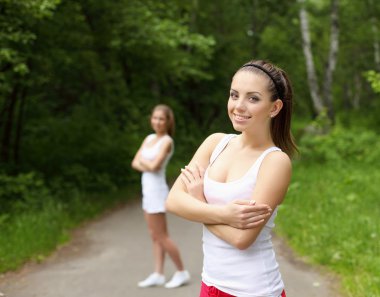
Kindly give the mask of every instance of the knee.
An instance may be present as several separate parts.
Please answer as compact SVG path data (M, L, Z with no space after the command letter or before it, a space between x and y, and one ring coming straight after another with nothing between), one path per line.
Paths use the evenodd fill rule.
M152 241L158 241L158 243L161 239L161 237L160 233L153 229L150 229L149 227L149 234L151 238Z
M152 241L156 241L157 240L156 236L157 237L153 229L149 228L148 231L150 236L152 240Z
M167 237L164 233L160 232L153 232L153 235L152 236L153 240L157 241L158 243L163 244L165 243Z

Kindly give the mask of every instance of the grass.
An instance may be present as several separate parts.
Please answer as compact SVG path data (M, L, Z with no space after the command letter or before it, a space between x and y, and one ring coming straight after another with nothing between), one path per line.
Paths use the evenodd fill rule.
M342 282L342 289L346 296L354 297L380 297L380 212L379 191L380 171L376 167L349 162L338 165L334 163L321 164L296 162L294 167L292 182L286 199L280 210L281 215L277 218L277 227L280 233L288 238L290 244L299 253L309 258L311 262L325 265L340 275Z
M20 213L9 218L0 223L0 273L17 269L26 262L30 260L41 261L59 245L70 240L69 231L83 222L100 214L105 210L110 208L129 198L135 197L138 189L134 186L133 188L126 189L111 193L95 194L84 196L78 196L67 201L65 203L52 200L45 204L42 209Z

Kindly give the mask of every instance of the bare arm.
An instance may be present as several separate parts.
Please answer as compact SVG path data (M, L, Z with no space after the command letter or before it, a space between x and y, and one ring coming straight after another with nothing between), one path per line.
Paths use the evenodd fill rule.
M142 172L146 171L144 167L140 164L141 154L142 148L146 142L147 141L147 137L146 137L143 142L140 146L140 147L136 153L133 159L131 164L132 168L140 172Z
M252 197L259 203L267 204L274 210L283 200L290 182L291 174L291 164L290 160L286 154L281 152L276 152L274 153L270 153L264 160L259 171L256 185ZM270 216L266 216L264 223L249 229L237 229L227 225L206 225L207 228L215 235L239 249L246 249L254 242L261 231L266 222L269 220Z
M249 228L256 220L251 218L256 217L258 211L268 212L267 206L263 206L259 207L252 204L247 201L235 201L225 205L211 205L206 202L203 195L203 185L201 191L197 191L198 194L194 194L193 190L189 193L188 187L183 176L186 172L186 169L175 182L170 192L166 203L166 207L168 211L189 220L209 224L226 224L240 228ZM223 136L223 134L213 134L207 138L199 148L192 159L187 168L207 168L211 154L217 144ZM196 175L195 179L203 181L203 176ZM187 178L192 178L192 172Z
M172 140L169 138L166 139L162 141L164 141L160 148L160 150L156 158L152 160L147 160L141 157L141 149L144 144L146 141L146 139L136 154L132 162L132 167L137 170L141 172L150 171L154 172L159 170L161 167L167 155L170 153L172 145Z
M198 222L211 224L222 223L222 219L220 215L220 207L209 205L204 200L196 198L189 194L185 186L181 180L181 176L179 176L173 185L166 201L166 209L170 212L189 220ZM194 167L196 163L205 168L208 166L209 161L212 151L223 136L224 135L219 133L217 134L212 134L203 142L194 155L188 166Z

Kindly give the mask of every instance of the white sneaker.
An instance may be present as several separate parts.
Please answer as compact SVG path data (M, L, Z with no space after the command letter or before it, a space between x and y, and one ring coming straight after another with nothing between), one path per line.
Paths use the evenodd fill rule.
M155 286L159 286L164 284L165 282L165 276L156 272L155 272L151 274L144 280L138 283L138 287L143 288Z
M190 280L190 275L188 271L186 270L182 271L179 271L175 272L175 273L169 282L165 284L165 288L175 288L183 285L188 283Z

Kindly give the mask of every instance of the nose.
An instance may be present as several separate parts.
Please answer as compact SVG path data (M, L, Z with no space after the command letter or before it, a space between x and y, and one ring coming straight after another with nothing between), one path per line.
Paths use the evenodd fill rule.
M238 110L245 110L245 102L244 98L239 98L236 102L235 108Z

